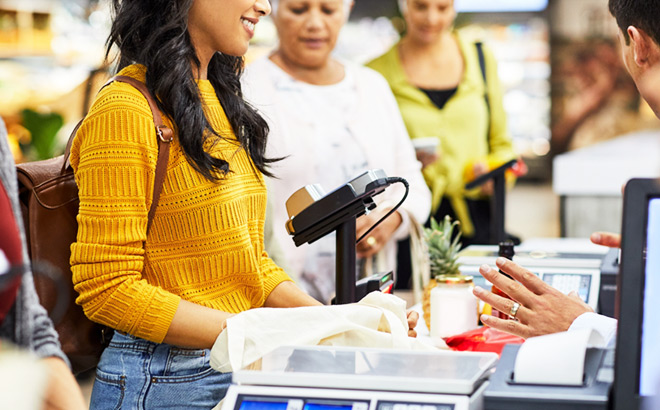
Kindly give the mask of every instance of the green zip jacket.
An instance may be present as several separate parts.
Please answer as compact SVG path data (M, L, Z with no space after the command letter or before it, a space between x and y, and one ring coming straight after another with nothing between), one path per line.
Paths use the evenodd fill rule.
M479 193L466 191L463 186L469 181L473 164L478 161L487 162L492 168L516 157L506 125L506 117L502 100L502 92L498 76L496 62L491 52L484 47L485 62L490 104L490 114L484 97L485 86L475 45L456 30L455 34L465 63L465 72L456 92L441 110L433 103L426 94L408 81L401 63L398 44L394 45L389 51L366 65L381 73L387 80L396 99L411 139L434 136L440 139L439 149L440 160L426 167L423 172L426 181L432 192L432 215L444 196L448 197L461 223L463 234L470 237L475 230L470 219L465 198L477 198ZM487 135L490 124L490 135Z

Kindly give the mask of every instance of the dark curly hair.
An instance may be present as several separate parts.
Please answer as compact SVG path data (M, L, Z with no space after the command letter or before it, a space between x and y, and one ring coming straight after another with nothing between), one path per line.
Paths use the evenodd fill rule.
M634 26L644 31L660 46L660 0L609 0L609 9L616 21L623 34L627 45L629 42L629 37L627 33L628 26Z
M195 79L192 64L201 66L187 30L188 14L194 0L112 0L113 22L107 42L106 59L110 56L113 46L119 49L118 71L131 64L141 64L147 67L146 86L156 98L161 111L172 120L181 145L190 164L208 180L220 180L230 171L228 161L209 155L204 148L209 138L220 139L224 137L213 130L203 111L198 89ZM240 82L244 64L243 58L217 53L212 58L208 67L208 77L224 110L240 144L249 154L255 167L265 175L273 176L267 168L269 164L277 160L264 157L269 128L265 120L243 100Z

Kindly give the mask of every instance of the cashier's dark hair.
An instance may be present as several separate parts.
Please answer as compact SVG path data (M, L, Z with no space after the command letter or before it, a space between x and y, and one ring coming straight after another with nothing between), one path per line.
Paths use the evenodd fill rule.
M654 40L656 44L660 45L660 0L609 0L609 8L611 13L616 20L618 26L623 34L627 44L629 44L630 39L627 33L627 28L633 26L644 31Z
M113 21L107 42L106 58L110 57L114 45L118 50L118 71L131 64L141 64L147 67L146 82L147 88L155 96L162 112L173 121L177 136L189 163L208 180L220 180L230 171L228 162L210 155L205 149L208 143L217 143L223 136L214 131L204 113L193 73L192 65L201 66L187 30L188 14L194 0L112 0ZM266 142L269 129L264 119L243 100L240 81L244 63L243 58L216 53L208 65L208 77L242 148L248 152L255 167L265 175L272 176L267 168L274 160L265 157Z

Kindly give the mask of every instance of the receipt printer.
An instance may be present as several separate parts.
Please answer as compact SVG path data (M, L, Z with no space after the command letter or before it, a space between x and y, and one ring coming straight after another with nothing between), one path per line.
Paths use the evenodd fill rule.
M573 335L568 332L528 339L523 345L506 345L503 350L495 372L490 378L490 383L484 393L484 410L527 410L532 409L555 410L607 410L610 390L613 380L614 350L594 346L588 342L590 330L586 330L579 335ZM526 346L531 340L547 338L534 346Z

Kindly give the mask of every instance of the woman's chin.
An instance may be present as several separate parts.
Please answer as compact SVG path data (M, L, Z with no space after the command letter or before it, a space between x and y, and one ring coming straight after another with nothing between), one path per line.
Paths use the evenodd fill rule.
M418 44L427 45L433 44L439 40L441 35L436 32L424 32L422 33L416 33L412 37Z
M330 54L325 54L321 56L306 56L295 59L292 60L294 64L300 68L308 69L309 70L318 69L322 68L326 66L330 60Z

